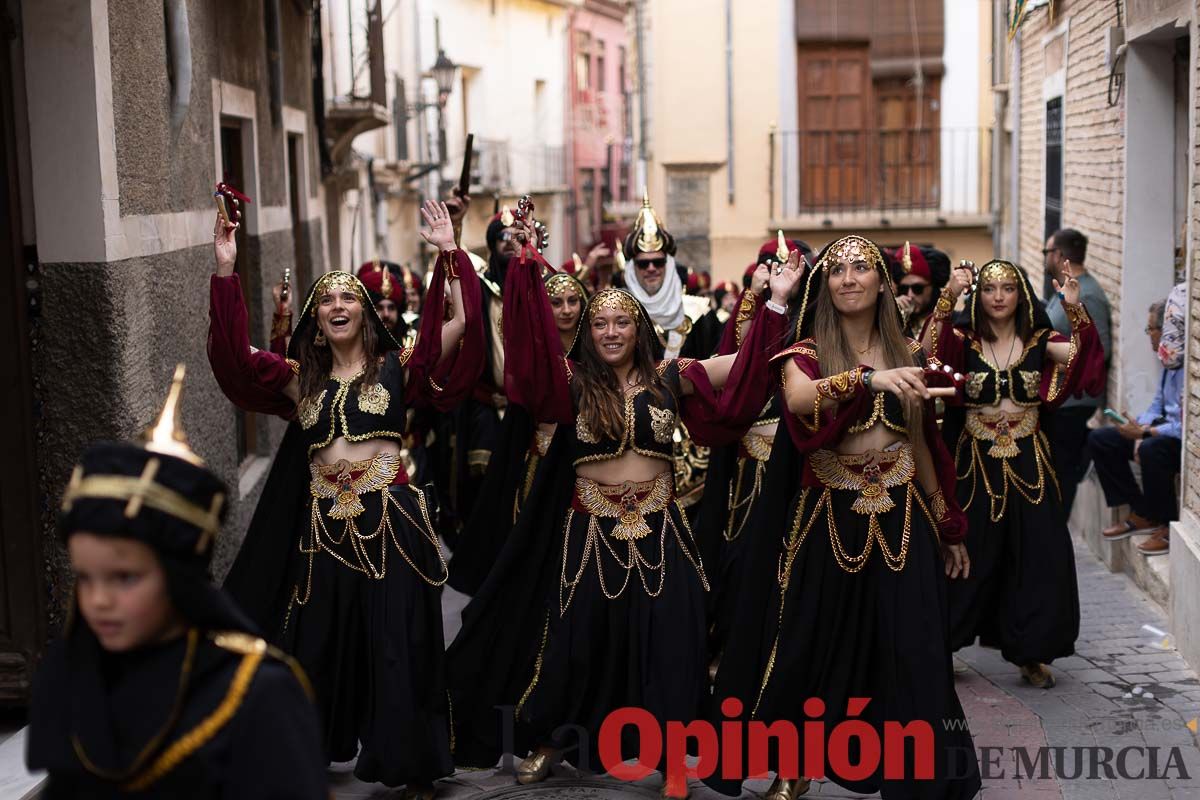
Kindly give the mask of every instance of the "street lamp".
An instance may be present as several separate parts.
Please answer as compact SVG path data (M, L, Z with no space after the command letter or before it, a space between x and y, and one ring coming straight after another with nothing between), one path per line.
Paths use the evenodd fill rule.
M430 71L433 77L438 90L438 105L443 108L452 90L457 67L455 63L448 58L443 50L439 48L438 56Z

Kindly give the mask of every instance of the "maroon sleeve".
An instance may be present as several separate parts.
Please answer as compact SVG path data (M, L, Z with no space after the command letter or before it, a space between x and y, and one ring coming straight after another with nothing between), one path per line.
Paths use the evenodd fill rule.
M536 251L526 247L521 255L512 258L507 268L503 299L502 330L505 354L505 391L509 403L524 406L538 422L571 423L574 417L567 367L561 342L541 275L545 261Z
M785 316L768 309L764 305L757 309L724 385L719 392L713 389L702 362L680 359L680 376L692 382L693 393L681 401L681 416L693 438L702 445L715 446L736 442L752 426L773 392L777 390L776 376L769 368L769 362L786 334L787 320Z
M227 277L212 276L210 280L210 325L207 349L209 360L215 377L224 394L236 405L246 411L274 414L290 419L295 413L295 404L282 392L298 372L298 366L280 354L255 349L249 344L247 314L238 274Z
M1100 395L1105 390L1106 380L1103 346L1096 329L1083 307L1078 305L1079 312L1068 308L1068 315L1072 323L1072 332L1069 338L1057 333L1050 335L1049 343L1069 343L1068 363L1062 366L1045 356L1040 392L1043 403L1053 408L1062 404L1069 396L1085 394L1092 396Z
M468 396L483 370L486 358L480 281L467 254L460 249L438 255L423 305L416 342L407 364L408 372L407 401L415 406L430 406L441 411L450 410ZM465 330L456 351L442 361L442 331L447 303L445 279L448 265L452 265L458 277L465 314Z
M798 450L805 453L830 446L844 435L846 431L867 409L871 402L870 393L861 388L832 410L822 409L818 403L811 414L797 415L787 410L785 397L783 418L794 443ZM809 339L786 349L772 359L773 366L777 366L782 381L785 359L791 359L807 377L813 380L823 380L815 347ZM858 369L870 369L865 366Z
M956 489L957 473L955 463L937 425L936 413L933 402L927 402L924 415L924 440L930 452L939 487L942 491L947 508L947 517L938 522L939 537L946 543L953 544L964 541L967 531L967 518L957 499Z
M292 329L292 314L290 310L283 313L278 310L273 313L272 326L268 348L271 353L286 357L288 345Z

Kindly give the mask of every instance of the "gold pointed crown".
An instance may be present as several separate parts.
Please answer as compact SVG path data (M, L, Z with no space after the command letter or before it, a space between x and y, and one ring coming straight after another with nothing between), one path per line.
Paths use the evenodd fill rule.
M660 232L661 224L649 200L647 188L643 188L643 204L636 221L635 228L638 232L636 243L637 250L641 252L656 252L665 250L665 241Z
M906 239L902 253L902 268L905 275L911 273L913 265L911 254L911 249L910 242Z
M515 220L513 213L507 205L504 205L501 211L500 220L503 227L510 227L514 224Z
M390 270L381 264L378 258L376 260L376 269L382 272L381 281L381 288L380 293L385 298L390 298L393 291L393 283L391 279Z
M614 253L614 261L615 271L618 273L624 273L626 266L626 259L622 248L618 247Z
M157 422L147 430L144 439L144 448L148 451L176 457L198 466L205 466L205 462L193 452L188 443L182 424L181 396L186 369L184 363L179 363L176 367L169 392Z
M777 231L777 244L775 256L779 263L783 264L788 261L790 254L789 247L781 229Z

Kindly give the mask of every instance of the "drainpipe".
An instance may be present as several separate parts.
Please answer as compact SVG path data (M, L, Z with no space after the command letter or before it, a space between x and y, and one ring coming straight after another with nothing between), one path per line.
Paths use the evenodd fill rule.
M733 31L732 0L725 0L726 42L725 52L726 70L727 130L727 190L728 204L733 205L735 197L735 162L734 139L734 120L733 55Z
M648 157L647 141L646 64L646 54L644 38L644 0L635 0L634 7L635 15L636 37L635 43L637 55L638 69L639 146L638 151L638 179L635 191L647 183Z
M1020 168L1021 108L1021 74L1022 32L1018 29L1014 41L1010 80L1009 105L1012 115L1012 128L1013 132L1011 148L1009 199L1011 204L1010 214L1011 228L1009 232L1010 241L1008 257L1016 261L1020 260Z
M172 137L177 140L190 106L192 77L191 44L186 5L186 0L164 0L164 10L167 38L168 62L168 73L171 86L170 121Z

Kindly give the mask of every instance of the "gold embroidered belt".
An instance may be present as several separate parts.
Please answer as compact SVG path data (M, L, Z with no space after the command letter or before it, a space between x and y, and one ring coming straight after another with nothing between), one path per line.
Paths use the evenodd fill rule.
M671 472L664 472L651 481L639 482L628 481L618 485L605 485L586 478L577 477L572 505L575 510L597 517L617 519L618 523L611 533L612 537L619 540L632 541L643 538L651 532L645 520L646 515L666 510L675 496L674 478Z
M888 490L911 482L916 472L911 446L906 443L888 450L871 450L861 454L845 455L822 449L812 452L809 461L813 473L824 486L836 490L857 491L859 495L852 504L852 510L864 515L885 513L896 508Z
M741 457L753 459L760 462L765 462L769 460L775 436L751 433L747 433L741 440L739 451Z
M311 475L310 492L315 499L330 499L335 500L327 515L333 519L345 520L354 518L365 510L360 498L363 494L384 489L396 482L401 473L401 457L396 453L380 453L370 459L352 462L344 459L330 465L310 464Z
M993 442L987 454L999 458L1010 458L1018 456L1021 451L1016 441L1038 432L1039 419L1037 409L1030 408L1019 412L1000 411L993 413L974 411L968 413L966 420L966 432L976 440Z

